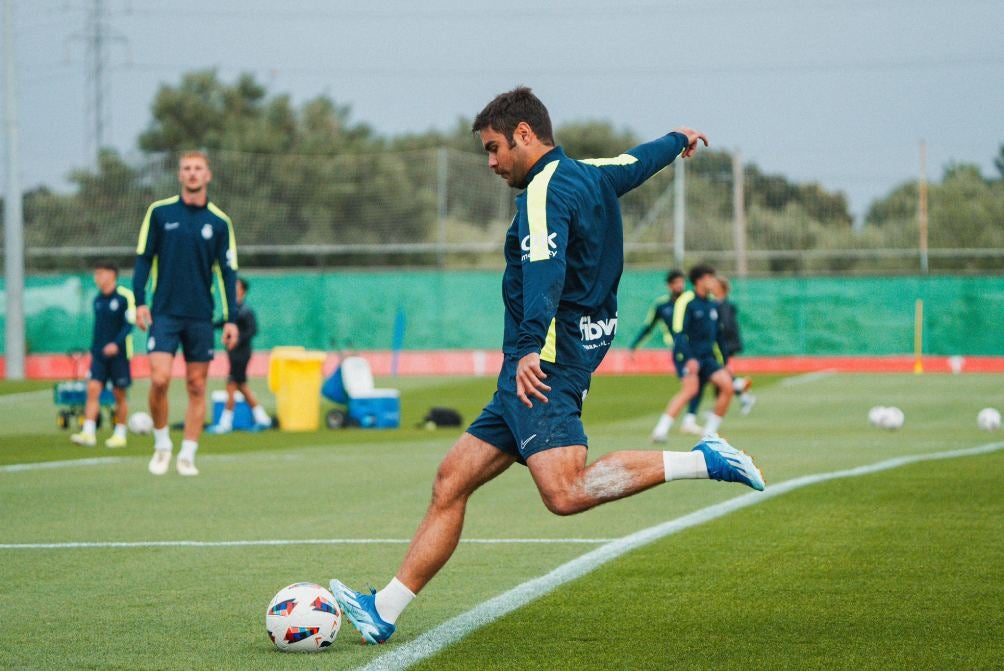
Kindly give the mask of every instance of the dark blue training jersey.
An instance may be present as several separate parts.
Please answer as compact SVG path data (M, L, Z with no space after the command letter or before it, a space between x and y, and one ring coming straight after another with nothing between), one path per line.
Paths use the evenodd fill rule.
M152 203L142 223L137 249L137 256L133 279L133 288L137 305L146 305L146 281L151 280L153 295L151 313L211 321L213 314L213 279L220 285L222 314L225 321L232 322L235 316L237 255L234 230L230 218L211 201L203 207L185 204L179 195Z
M674 345L674 356L679 361L713 357L723 362L722 332L720 328L717 302L709 297L701 298L692 291L687 291L680 296L675 305L673 323Z
M506 269L503 276L503 298L505 306L503 352L521 357L537 351L543 361L595 371L613 341L617 326L617 289L623 268L623 229L618 198L638 186L672 162L687 145L686 136L672 132L661 138L638 146L617 157L579 161L568 158L559 146L549 151L529 170L527 189L516 197L517 211L505 241Z
M110 294L98 293L93 302L94 318L94 326L91 347L92 357L104 356L102 351L105 346L113 342L118 345L119 353L129 358L132 356L132 327L135 322L135 305L133 292L123 286L116 286Z
M663 336L663 343L672 349L673 343L672 325L674 310L674 306L677 296L667 294L660 297L652 304L646 317L644 325L630 345L630 349L635 349L657 326L661 327Z

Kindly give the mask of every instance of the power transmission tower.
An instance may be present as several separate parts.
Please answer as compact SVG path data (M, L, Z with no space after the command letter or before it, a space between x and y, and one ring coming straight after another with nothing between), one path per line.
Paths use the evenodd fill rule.
M127 43L127 38L110 26L106 12L106 4L104 0L92 0L88 12L84 31L73 35L74 39L82 40L85 44L86 78L86 116L87 140L85 144L87 158L96 162L101 150L108 143L111 124L110 114L108 77L109 55L109 47L111 43Z

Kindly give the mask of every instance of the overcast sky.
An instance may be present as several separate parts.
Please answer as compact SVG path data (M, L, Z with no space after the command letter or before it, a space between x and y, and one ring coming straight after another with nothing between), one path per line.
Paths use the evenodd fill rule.
M547 0L482 3L460 0L342 2L335 0L268 1L104 0L106 23L120 39L108 43L109 143L123 151L134 151L138 134L150 123L149 105L161 83L177 84L183 71L214 66L227 81L250 70L273 92L290 93L298 104L321 93L352 107L354 117L385 133L451 128L459 116L472 117L494 94L520 83L531 85L548 106L556 125L572 120L605 119L645 137L659 135L682 123L706 131L715 147L737 149L765 170L848 193L855 214L918 171L918 141L928 141L928 176L937 179L948 162L971 162L994 176L993 158L1004 139L1004 0L708 0L699 4L648 0ZM88 161L87 80L83 35L94 0L14 0L23 186L65 185L65 174Z

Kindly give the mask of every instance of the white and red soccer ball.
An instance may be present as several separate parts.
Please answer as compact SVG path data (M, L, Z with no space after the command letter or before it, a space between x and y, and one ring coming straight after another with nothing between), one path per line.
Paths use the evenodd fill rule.
M341 625L342 613L333 596L326 588L314 583L302 582L287 586L277 593L266 610L266 629L271 640L281 651L298 652L317 652L329 646L334 642Z

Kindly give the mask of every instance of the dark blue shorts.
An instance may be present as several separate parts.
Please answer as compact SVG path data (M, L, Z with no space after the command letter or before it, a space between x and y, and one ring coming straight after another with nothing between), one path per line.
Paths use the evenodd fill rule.
M247 369L250 359L250 352L244 352L236 355L231 352L228 353L229 365L229 373L227 379L228 381L239 385L247 382Z
M126 388L130 386L132 381L131 377L130 362L126 355L121 353L112 357L105 357L99 354L92 356L90 371L90 379L98 381L104 386L110 381L115 388Z
M700 384L705 384L715 372L724 367L718 359L713 356L698 357L699 370L698 377ZM686 370L685 368L686 360L681 360L677 357L674 357L674 362L678 375L681 379L685 376Z
M147 352L162 352L174 355L180 343L186 362L208 362L214 358L214 332L211 320L201 320L163 315L153 315L153 322L150 328L147 344Z
M576 445L589 445L581 420L582 405L590 385L591 373L584 370L556 367L543 361L542 367L548 376L544 382L551 387L551 392L545 392L550 402L544 403L532 398L534 408L527 408L516 396L515 374L518 361L514 356L506 355L498 381L497 389L492 399L466 431L472 435L515 457L521 464L534 454L552 448Z

